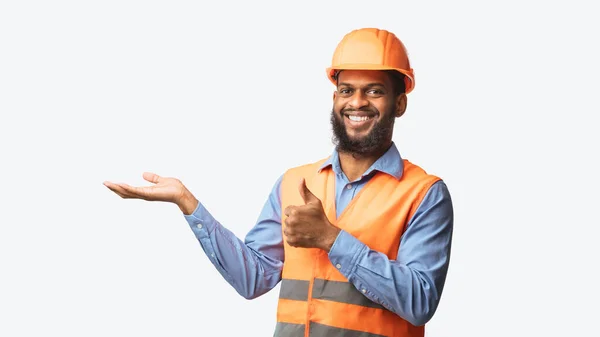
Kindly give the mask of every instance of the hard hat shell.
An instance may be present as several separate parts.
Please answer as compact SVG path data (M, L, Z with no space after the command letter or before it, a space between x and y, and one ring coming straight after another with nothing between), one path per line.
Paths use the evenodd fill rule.
M333 55L331 66L326 69L328 77L333 84L337 86L336 74L341 70L395 70L405 75L404 79L406 86L406 92L407 94L413 90L415 85L414 73L411 67L405 46L393 33L385 30L374 28L363 28L354 30L344 36L337 46Z

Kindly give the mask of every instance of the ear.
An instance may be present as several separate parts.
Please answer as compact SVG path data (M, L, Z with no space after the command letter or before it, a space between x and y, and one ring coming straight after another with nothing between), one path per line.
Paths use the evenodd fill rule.
M405 112L407 107L407 97L405 93L401 93L396 99L396 112L395 116L398 118L402 116Z
M335 103L335 101L337 97L337 91L336 89L333 93L333 100Z

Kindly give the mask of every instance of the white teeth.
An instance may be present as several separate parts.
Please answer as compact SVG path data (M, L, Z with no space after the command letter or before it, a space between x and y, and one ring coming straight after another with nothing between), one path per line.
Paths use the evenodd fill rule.
M366 116L361 117L359 116L348 116L349 119L353 121L359 122L363 121L367 121L370 117Z

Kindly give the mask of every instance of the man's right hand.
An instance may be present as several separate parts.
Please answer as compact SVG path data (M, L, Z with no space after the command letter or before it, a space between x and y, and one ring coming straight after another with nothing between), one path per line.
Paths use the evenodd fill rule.
M142 175L144 179L154 184L154 185L142 187L136 187L121 183L114 183L106 181L103 184L123 199L141 199L149 201L156 201L171 202L176 204L184 214L189 215L196 209L198 202L189 190L185 187L181 181L175 178L163 177L153 173L146 172Z

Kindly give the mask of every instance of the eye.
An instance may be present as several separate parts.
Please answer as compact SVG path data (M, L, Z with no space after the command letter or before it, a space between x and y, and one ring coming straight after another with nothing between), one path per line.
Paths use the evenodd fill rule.
M378 96L386 94L381 90L379 89L371 89L366 92L371 95L374 95Z
M348 88L342 88L338 90L339 93L344 96L350 95L352 92L352 90Z

